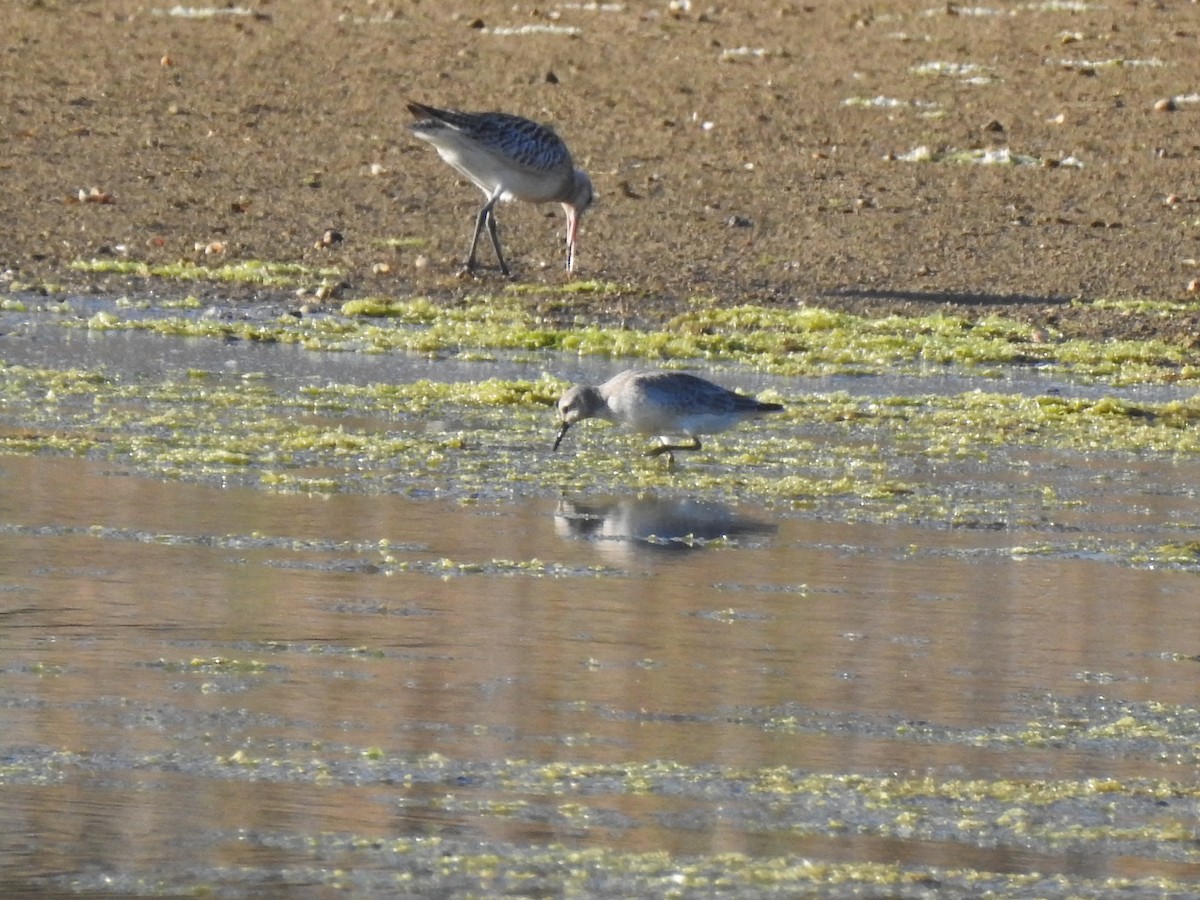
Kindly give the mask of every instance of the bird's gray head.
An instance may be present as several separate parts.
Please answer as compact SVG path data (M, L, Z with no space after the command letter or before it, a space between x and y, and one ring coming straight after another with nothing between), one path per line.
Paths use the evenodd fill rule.
M571 425L577 421L595 416L597 412L603 405L603 400L594 387L576 386L567 390L557 402L557 411L561 426L553 447L556 452Z
M571 204L575 208L577 217L582 217L583 213L589 208L595 198L593 186L590 178L586 172L577 168L574 172L573 197Z

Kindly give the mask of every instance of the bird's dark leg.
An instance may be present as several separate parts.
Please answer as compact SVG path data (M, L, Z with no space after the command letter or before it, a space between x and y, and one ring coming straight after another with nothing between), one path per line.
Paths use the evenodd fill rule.
M487 202L478 213L468 256L464 264L464 271L468 274L473 274L476 266L476 253L478 241L486 222L490 217L494 199Z
M694 451L701 449L701 443L697 437L693 436L691 443L687 444L672 444L664 443L647 451L647 456L657 456L666 454L668 458L668 469L674 469L674 458L673 451L680 450Z
M501 272L506 276L510 276L510 272L503 257L498 235L496 218L494 212L490 210L487 221L488 229L497 257Z
M468 256L464 266L464 271L468 274L474 274L476 266L476 252L479 239L482 232L486 226L496 252L501 272L506 276L511 275L501 253L494 213L494 207L499 198L499 193L489 199L481 209L477 216L471 244Z
M657 456L677 450L697 451L703 448L698 438L693 437L691 443L687 444L670 444L664 443L648 450L646 455L653 456Z

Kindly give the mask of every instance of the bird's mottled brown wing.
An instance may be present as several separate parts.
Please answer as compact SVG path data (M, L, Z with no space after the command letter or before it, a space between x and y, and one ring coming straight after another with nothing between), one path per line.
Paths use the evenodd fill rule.
M411 126L418 131L429 131L439 128L451 128L480 145L537 172L572 166L570 154L565 144L552 129L526 118L499 112L471 113L435 108L410 101L407 108L420 119Z

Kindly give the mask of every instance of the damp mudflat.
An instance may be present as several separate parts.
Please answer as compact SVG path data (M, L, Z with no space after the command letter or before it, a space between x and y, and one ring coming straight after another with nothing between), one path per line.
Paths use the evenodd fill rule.
M418 353L374 347L325 352L282 340L188 337L113 327L89 308L73 324L45 311L8 314L4 322L0 476L0 883L8 890L106 895L733 896L1191 896L1200 878L1197 671L1200 457L1191 439L1192 388L1176 374L1133 386L1057 366L897 364L891 372L780 374L725 358L670 363L785 403L786 413L709 439L672 471L640 454L645 442L596 421L578 425L555 454L552 400L564 384L654 362L530 349Z

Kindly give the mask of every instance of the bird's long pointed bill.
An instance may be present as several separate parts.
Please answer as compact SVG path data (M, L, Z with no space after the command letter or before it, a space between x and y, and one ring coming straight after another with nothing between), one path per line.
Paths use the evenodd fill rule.
M565 207L567 218L566 232L567 250L567 268L568 272L573 272L575 246L580 218L573 207Z
M570 426L570 423L564 422L561 426L553 446L553 451L557 451Z

